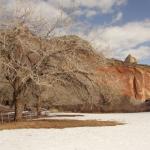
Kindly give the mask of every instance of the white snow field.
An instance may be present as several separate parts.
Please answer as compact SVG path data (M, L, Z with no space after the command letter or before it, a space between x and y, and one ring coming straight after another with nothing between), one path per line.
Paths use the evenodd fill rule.
M8 130L0 131L0 150L150 150L150 113L134 113L126 114L84 114L83 113L84 117L74 117L68 119L82 119L89 120L87 119L108 120L116 120L127 123L127 124L119 126L109 127L90 127L59 129L28 129L12 130ZM51 114L54 115L59 115L57 114Z

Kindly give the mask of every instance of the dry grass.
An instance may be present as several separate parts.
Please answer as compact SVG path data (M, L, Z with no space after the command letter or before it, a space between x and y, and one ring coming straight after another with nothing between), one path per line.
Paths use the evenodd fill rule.
M0 126L0 130L11 129L27 129L31 128L34 129L45 128L47 129L52 128L61 129L65 128L82 127L95 127L110 126L123 125L123 123L121 123L113 121L105 121L89 120L84 120L86 121L82 120L39 120L41 121L35 120L37 121L30 121L14 122L2 124Z

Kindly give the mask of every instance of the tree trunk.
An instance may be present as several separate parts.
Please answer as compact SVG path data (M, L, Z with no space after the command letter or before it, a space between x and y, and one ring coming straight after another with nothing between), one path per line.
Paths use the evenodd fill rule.
M41 105L40 98L38 98L37 105L37 117L41 116L40 115L40 111Z
M15 119L14 117L15 121L21 121L22 119L22 115L23 107L20 99L16 98L15 101Z

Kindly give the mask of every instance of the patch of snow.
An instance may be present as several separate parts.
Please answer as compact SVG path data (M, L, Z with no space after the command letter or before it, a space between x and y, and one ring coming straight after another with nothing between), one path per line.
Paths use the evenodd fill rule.
M91 127L60 129L30 129L14 130L10 130L0 131L0 150L150 150L150 113L134 113L126 114L69 114L71 115L83 115L85 116L73 117L55 117L58 119L76 119L87 120L91 119L102 120L114 120L123 122L127 123L125 125L110 127ZM50 116L48 119L55 119L51 116L60 115L68 115L68 114L57 113L53 114L49 114Z

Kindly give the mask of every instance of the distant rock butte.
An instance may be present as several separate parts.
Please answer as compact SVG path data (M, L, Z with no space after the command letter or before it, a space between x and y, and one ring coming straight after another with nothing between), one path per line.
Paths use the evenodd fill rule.
M137 64L137 59L131 55L129 54L126 58L124 62L126 63Z

